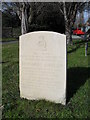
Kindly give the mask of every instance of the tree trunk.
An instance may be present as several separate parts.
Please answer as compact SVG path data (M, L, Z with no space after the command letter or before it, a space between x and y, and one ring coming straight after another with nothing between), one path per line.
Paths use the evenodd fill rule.
M21 33L23 34L27 33L28 29L28 19L27 12L27 8L23 2L22 10L22 14L21 25Z
M72 46L72 27L69 26L67 22L65 22L65 32L66 36L67 44L71 44Z
M67 44L71 44L72 46L72 36L70 31L66 31L65 34L66 34Z
M67 44L72 44L72 27L71 27L69 22L67 18L66 5L64 1L63 3L63 9L64 13L65 25L65 32L66 36Z

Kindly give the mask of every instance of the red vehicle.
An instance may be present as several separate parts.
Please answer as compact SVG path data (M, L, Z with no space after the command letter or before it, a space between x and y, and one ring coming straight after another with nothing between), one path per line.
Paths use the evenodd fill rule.
M73 34L76 35L84 35L86 33L79 29L75 29L77 30L73 30Z

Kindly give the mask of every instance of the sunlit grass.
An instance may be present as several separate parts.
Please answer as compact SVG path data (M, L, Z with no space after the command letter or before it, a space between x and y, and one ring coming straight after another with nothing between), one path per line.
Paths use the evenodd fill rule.
M85 57L84 48L84 44L79 46L79 47L74 50L71 50L76 46L70 46L73 48L68 48L68 52L67 56L68 60L68 67L67 74L68 72L67 81L67 100L68 102L66 106L60 105L62 104L57 104L47 101L43 100L39 101L32 101L24 99L21 99L19 93L19 51L19 47L18 43L13 44L3 45L2 56L3 57L2 74L3 80L2 78L3 95L2 97L4 109L3 110L3 118L27 118L41 118L39 117L46 118L81 118L81 119L90 117L89 114L89 110L88 106L90 101L88 97L88 93L89 89L88 83L90 79L90 75L88 75L88 71L90 71L90 68L88 68L88 57Z

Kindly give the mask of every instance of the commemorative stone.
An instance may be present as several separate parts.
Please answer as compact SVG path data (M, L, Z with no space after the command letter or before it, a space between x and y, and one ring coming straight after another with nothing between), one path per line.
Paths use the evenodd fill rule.
M20 35L19 46L19 67L20 79L19 83L20 91L20 95L23 99L24 98L31 100L41 100L43 99L57 103L66 104L66 37L64 34L60 34L55 32L41 31L37 31L39 32L33 32L25 34L21 36Z

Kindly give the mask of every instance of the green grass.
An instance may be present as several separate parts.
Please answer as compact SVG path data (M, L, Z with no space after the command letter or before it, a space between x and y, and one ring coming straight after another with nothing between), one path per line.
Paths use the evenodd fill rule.
M43 100L37 101L32 101L24 99L21 99L19 94L19 61L18 57L19 53L18 54L19 49L18 47L18 43L13 44L3 45L3 51L2 49L3 55L2 53L3 58L2 73L3 73L2 78L3 76L2 85L3 89L2 94L3 92L2 99L4 108L3 109L3 118L27 118L41 118L39 117L46 118L71 118L75 119L76 118L81 118L81 119L90 117L90 113L89 105L90 101L88 96L89 90L89 86L88 84L90 79L90 75L88 75L88 71L90 71L90 68L88 68L88 57L85 57L84 52L84 44L77 47L77 45L72 46L68 47L68 52L67 56L68 60L68 67L67 74L68 72L67 83L67 105L65 106L60 104L56 104L48 101ZM76 49L73 48L75 47Z

